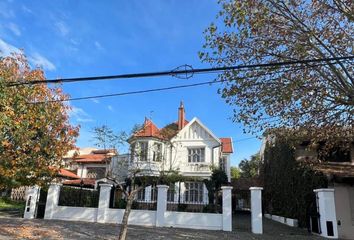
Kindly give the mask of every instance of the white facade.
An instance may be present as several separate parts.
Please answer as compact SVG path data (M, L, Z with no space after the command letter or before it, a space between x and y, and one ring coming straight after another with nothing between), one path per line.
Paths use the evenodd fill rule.
M222 153L222 144L219 138L218 138L206 127L197 118L193 118L187 125L172 138L168 141L159 139L155 137L144 137L136 138L130 142L131 149L130 166L134 168L139 167L137 168L143 169L152 175L157 175L162 171L170 171L168 170L178 171L181 175L188 176L193 176L205 178L209 178L212 172L212 167L220 167L220 163L223 163L225 171L230 181L230 153ZM160 151L156 153L156 147L159 143L161 147ZM144 153L144 149L140 149L142 145L146 149L146 153ZM159 157L156 156L160 153Z

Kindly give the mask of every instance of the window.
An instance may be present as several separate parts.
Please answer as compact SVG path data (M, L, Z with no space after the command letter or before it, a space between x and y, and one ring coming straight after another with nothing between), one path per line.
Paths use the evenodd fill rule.
M139 190L137 194L137 200L140 201L145 201L145 188L143 188Z
M203 202L203 183L201 182L186 182L185 185L185 201L188 202L198 203Z
M188 148L188 162L193 163L204 162L205 160L205 148Z
M227 158L225 157L221 157L219 162L219 166L220 170L226 171L224 170L226 170Z
M86 177L89 178L100 179L105 177L106 168L105 170L105 168L101 168L89 167L88 169L87 167L87 172Z
M131 156L130 157L131 161L134 161L136 154L135 150L136 152L136 144L134 143L132 144L131 144L130 148L130 152Z
M151 201L157 201L157 190L156 186L152 186L151 189Z
M138 157L140 161L147 161L148 151L148 142L139 142L138 145Z
M173 183L171 183L168 189L167 194L167 201L170 202L174 202L175 190L175 184Z
M162 144L160 143L154 143L153 148L153 161L161 161L162 159Z

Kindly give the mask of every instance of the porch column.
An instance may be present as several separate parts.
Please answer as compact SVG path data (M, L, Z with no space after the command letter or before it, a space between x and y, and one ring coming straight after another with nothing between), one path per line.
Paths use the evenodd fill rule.
M156 227L162 227L164 226L165 218L165 214L167 206L167 191L169 187L166 185L157 185L158 194L157 195L157 202L156 221Z
M104 183L106 184L100 184L100 191L98 207L97 212L97 222L102 223L104 223L106 218L105 216L106 214L106 210L109 209L111 189L113 186L112 184L108 184Z
M261 187L252 187L250 188L251 194L251 223L252 233L258 234L262 234L263 232L262 213L262 192L263 188Z
M223 186L221 187L222 191L222 230L225 231L232 231L232 188L234 187L230 186Z
M27 219L31 219L35 218L37 201L39 197L40 192L40 188L37 186L33 186L26 190L26 205L24 214L24 218Z
M334 195L334 189L315 189L314 191L316 195L317 201L317 206L319 210L321 231L320 235L327 238L338 239L338 232L336 214Z
M48 190L47 197L45 212L44 219L52 219L58 205L60 192L60 187L61 189L62 184L58 183L55 183L50 185Z

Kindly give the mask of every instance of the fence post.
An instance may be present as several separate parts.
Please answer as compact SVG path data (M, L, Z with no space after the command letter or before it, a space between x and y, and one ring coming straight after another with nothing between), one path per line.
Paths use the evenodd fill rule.
M102 223L104 223L106 218L105 216L106 214L106 210L109 209L110 197L111 192L112 184L108 184L104 183L99 185L100 187L99 201L98 205L97 216L97 222Z
M33 186L28 189L26 194L27 196L26 201L26 205L24 214L24 218L28 219L32 219L35 218L37 200L39 196L40 188L37 186Z
M223 231L232 231L232 188L234 187L230 186L223 186L221 187L222 191L222 225Z
M58 205L59 197L60 193L60 189L62 185L63 184L57 183L52 183L49 187L47 195L47 199L46 203L44 219L52 219Z
M262 192L263 188L261 187L252 187L250 188L251 194L251 221L252 233L257 234L262 234L263 232L262 213Z
M320 235L324 237L329 238L337 239L338 237L338 232L336 215L335 202L334 193L334 189L315 189L314 191L316 195L317 199L317 206L319 210L321 231Z
M157 202L156 221L156 227L162 227L164 226L165 218L165 214L167 206L167 191L169 187L166 185L157 185L158 192L157 197Z

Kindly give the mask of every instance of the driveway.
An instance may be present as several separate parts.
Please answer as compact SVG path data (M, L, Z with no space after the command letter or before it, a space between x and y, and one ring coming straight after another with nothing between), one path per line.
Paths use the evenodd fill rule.
M0 239L78 239L117 239L119 228L119 224L105 224L82 222L75 222L52 220L43 220L41 219L27 220L20 218L16 218L0 217ZM235 216L237 217L234 221L234 232L211 231L186 229L129 226L128 235L128 239L134 240L167 239L196 239L200 240L209 239L240 239L244 240L263 239L273 240L282 239L323 239L319 237L309 235L301 229L293 229L274 222L271 222L265 219L265 234L261 235L255 235L251 233L247 227L247 216Z

